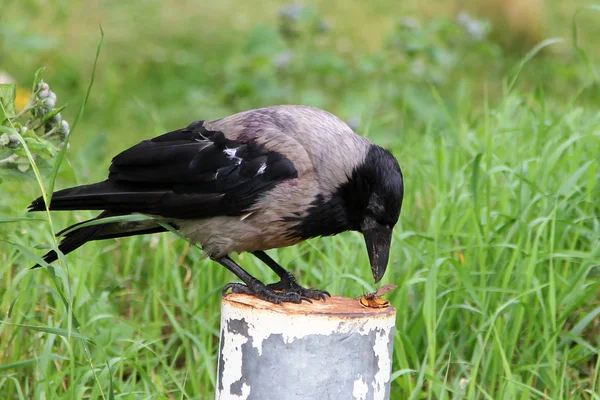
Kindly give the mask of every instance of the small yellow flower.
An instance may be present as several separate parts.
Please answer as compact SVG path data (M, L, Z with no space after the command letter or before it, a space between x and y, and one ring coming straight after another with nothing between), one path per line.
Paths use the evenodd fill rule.
M32 95L30 91L24 88L17 87L15 103L18 112L22 110L26 107L31 96ZM9 84L14 84L15 82L14 78L4 71L0 71L0 83Z
M24 109L28 103L28 102L32 95L32 93L28 90L24 88L17 87L15 103L16 105L17 111L20 111Z

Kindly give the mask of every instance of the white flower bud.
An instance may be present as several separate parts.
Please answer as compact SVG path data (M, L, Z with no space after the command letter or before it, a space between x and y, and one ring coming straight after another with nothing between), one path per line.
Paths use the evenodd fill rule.
M412 31L419 30L421 26L420 25L419 21L415 18L411 17L406 17L401 20L400 25L403 28L407 30Z
M50 92L49 90L41 90L37 93L37 97L40 99L44 99L47 98Z
M43 99L41 104L44 109L49 111L56 107L56 96L49 96L44 99ZM55 93L51 92L49 93L53 94Z
M58 133L64 136L68 135L68 134L70 130L69 124L66 120L62 120L58 129Z
M291 21L296 21L300 19L302 13L305 9L304 5L300 3L294 3L281 7L278 12L279 16L283 18L288 19Z
M62 120L62 116L61 113L57 113L50 118L50 122L55 125L60 124Z
M9 142L8 147L13 148L15 148L19 146L20 145L20 141L18 137L15 135L9 135Z
M275 65L277 68L282 70L287 68L291 63L293 61L294 55L293 53L289 51L285 51L285 52L280 53L275 56L273 61Z
M472 17L466 12L462 11L457 15L456 19L459 25L461 25L472 38L476 40L480 41L484 39L488 32L488 28L484 21L478 20Z
M43 99L47 98L50 94L51 93L49 85L47 83L41 82L38 86L38 91L37 96L39 99Z

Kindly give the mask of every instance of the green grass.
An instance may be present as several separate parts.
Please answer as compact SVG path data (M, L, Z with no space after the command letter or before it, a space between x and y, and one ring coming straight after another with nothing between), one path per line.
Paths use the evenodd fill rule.
M188 25L176 22L175 13L131 9L125 4L99 10L106 36L92 93L57 178L56 188L103 179L111 156L135 142L200 119L216 118L235 111L278 103L303 103L323 107L348 120L357 120L357 131L392 150L402 166L406 183L405 204L394 234L390 263L384 282L400 285L388 296L398 313L391 399L532 399L600 399L600 120L597 82L583 58L575 53L567 31L558 54L547 51L535 55L518 71L523 54L513 53L491 41L475 46L459 36L458 46L442 40L453 27L417 35L435 53L442 50L470 61L450 67L425 64L444 78L438 83L412 75L406 67L411 58L381 44L374 50L346 52L339 45L339 31L317 36L306 29L295 43L279 35L273 16L240 24L234 36L220 30L228 3L204 26L193 23L200 12L183 17ZM37 217L41 219L0 223L0 394L7 399L109 398L111 384L116 398L205 399L214 396L221 288L234 277L223 268L201 258L198 250L171 234L89 243L49 269L28 270L53 242L52 232L96 214L87 212L26 215L26 205L41 193L33 175L4 174L0 187L0 218ZM95 21L78 19L86 10L59 5L40 23L38 2L9 2L8 14L42 24L20 36L35 35L20 48L7 50L8 38L0 47L8 68L26 86L40 64L49 65L44 77L69 108L64 114L73 121L86 92L100 34ZM347 232L336 237L318 239L269 253L292 270L303 284L354 298L374 288L361 235ZM244 253L237 258L255 276L272 282L274 273ZM287 50L296 57L281 71L269 60ZM118 24L119 11L130 16L138 10L141 18L125 28ZM378 28L379 44L397 38L400 32ZM594 50L579 42L594 69ZM66 37L66 27L89 36ZM578 37L586 37L586 27L579 26ZM51 176L41 171L47 185Z

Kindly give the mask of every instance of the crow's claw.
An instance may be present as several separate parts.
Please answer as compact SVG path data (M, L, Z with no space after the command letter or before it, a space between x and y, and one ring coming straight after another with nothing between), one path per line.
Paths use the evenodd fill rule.
M268 288L286 293L296 293L306 299L310 299L326 301L326 297L332 297L327 291L314 289L310 289L302 287L295 279L282 279L281 281L267 285L267 289Z
M241 293L250 294L250 289L244 284L242 283L232 282L225 285L222 290L222 295L225 296L230 289L232 293Z
M263 300L277 304L281 304L287 302L299 304L303 301L312 302L310 298L298 292L284 291L279 292L268 286L266 286L261 283L254 284L252 288L242 283L230 283L225 285L222 292L224 296L230 289L232 293L239 293L253 295Z
M326 298L332 296L327 291L315 289L302 288L302 290L300 294L309 298L317 300L326 301Z

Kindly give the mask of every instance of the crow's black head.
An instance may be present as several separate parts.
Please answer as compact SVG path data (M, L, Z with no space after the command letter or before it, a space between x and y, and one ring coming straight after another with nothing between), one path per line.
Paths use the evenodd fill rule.
M381 279L387 267L392 230L399 218L404 194L403 177L397 161L390 152L376 145L370 145L363 160L359 162L349 174L347 181L334 191L333 195L327 199L320 197L294 230L303 238L332 235L348 230L358 231L364 234L375 283Z
M383 276L386 270L389 257L392 230L399 218L404 194L403 177L397 161L389 152L378 146L372 144L363 162L354 171L345 191L344 196L347 204L348 214L354 229L360 231L364 236L374 279L377 283Z
M354 195L347 193L349 208L354 212L353 219L362 227L356 230L362 231L365 219L391 230L397 222L400 214L403 198L404 190L402 173L398 163L391 153L378 146L372 145L363 163L355 169L351 181L355 191Z

